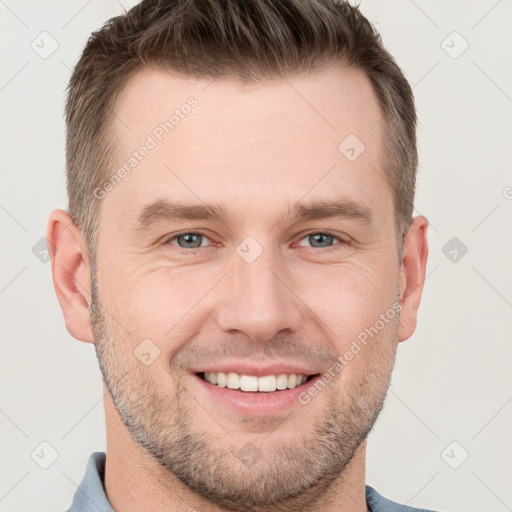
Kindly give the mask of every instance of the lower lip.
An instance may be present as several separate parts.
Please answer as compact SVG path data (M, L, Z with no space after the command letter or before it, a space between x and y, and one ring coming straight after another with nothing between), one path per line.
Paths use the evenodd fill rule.
M225 405L234 409L239 413L243 413L253 415L268 415L279 414L294 406L301 405L299 399L299 395L313 385L321 377L318 375L307 381L294 389L280 390L273 392L245 392L238 390L233 390L226 387L222 388L216 385L207 382L197 375L192 375L194 383L198 385L202 391L215 400L220 402Z

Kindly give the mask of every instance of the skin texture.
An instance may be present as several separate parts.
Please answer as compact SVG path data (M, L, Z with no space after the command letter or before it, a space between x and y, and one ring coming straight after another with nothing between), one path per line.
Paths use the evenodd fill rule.
M380 162L383 123L377 124L382 115L368 79L358 71L341 67L325 69L312 75L270 81L247 87L234 82L191 79L146 68L130 80L115 114L121 166L163 120L193 95L199 104L123 179L101 199L100 224L95 263L91 268L82 234L62 209L51 213L47 237L53 242L52 269L56 292L70 333L79 340L95 344L105 383L105 406L107 433L106 491L115 511L235 510L364 511L365 438L382 407L393 366L396 347L414 333L427 262L427 219L416 216L406 236L402 261L398 262L392 194ZM273 414L242 413L212 400L192 371L203 365L244 361L256 365L279 361L306 366L314 373L325 374L359 335L396 304L402 308L307 405L298 402ZM221 204L232 217L223 220L160 220L143 230L137 227L137 217L147 204L161 200ZM372 224L353 218L328 218L296 222L286 214L296 203L352 200L372 212ZM346 135L355 133L367 148L355 161L349 161L337 148ZM133 352L147 338L161 352L150 365L142 364ZM251 264L242 258L236 248L250 235L262 252ZM204 235L196 247L172 236L192 231ZM249 448L258 462L247 466L239 455ZM321 241L309 236L327 231L335 237Z

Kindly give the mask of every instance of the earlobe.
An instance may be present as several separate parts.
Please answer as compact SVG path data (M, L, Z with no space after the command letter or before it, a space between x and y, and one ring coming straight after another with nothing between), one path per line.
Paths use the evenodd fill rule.
M400 293L402 308L400 314L400 323L398 335L399 341L405 341L413 334L416 328L417 320L417 313L421 299L422 292L426 273L426 266L428 255L428 241L427 236L428 220L423 216L419 216L414 218L412 223L404 239L403 256L400 272Z
M90 321L89 307L91 299L90 270L86 246L80 231L66 211L62 210L54 210L49 217L47 232L48 246L50 251L53 282L57 297L65 318L66 326L71 335L77 339L86 342L93 343L94 339Z

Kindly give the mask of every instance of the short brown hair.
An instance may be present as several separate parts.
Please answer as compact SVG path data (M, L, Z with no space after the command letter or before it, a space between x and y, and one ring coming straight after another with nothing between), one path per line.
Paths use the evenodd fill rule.
M398 252L401 260L403 237L412 221L417 167L416 118L412 89L395 61L383 46L380 36L358 8L344 1L332 0L188 0L144 0L123 15L111 19L90 37L70 79L66 107L66 160L69 213L84 235L90 256L94 258L98 225L99 201L92 192L104 182L116 164L116 137L112 128L116 105L129 79L138 71L147 66L176 71L186 76L236 80L249 83L269 78L312 72L330 64L346 64L364 72L371 82L381 107L385 150L382 164L394 197Z

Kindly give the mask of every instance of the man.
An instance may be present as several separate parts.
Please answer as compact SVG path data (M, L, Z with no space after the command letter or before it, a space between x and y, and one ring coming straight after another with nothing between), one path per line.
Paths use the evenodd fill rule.
M427 219L412 216L417 165L415 112L411 87L371 26L355 6L327 0L253 0L249 1L147 0L92 34L70 80L66 111L69 211L53 211L47 233L54 247L52 265L55 288L70 334L95 346L104 381L107 449L93 454L69 511L323 511L378 512L413 509L390 502L365 483L365 441L383 405L398 344L414 333L427 262Z

